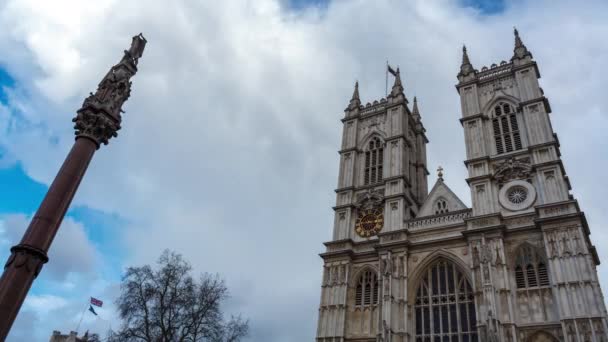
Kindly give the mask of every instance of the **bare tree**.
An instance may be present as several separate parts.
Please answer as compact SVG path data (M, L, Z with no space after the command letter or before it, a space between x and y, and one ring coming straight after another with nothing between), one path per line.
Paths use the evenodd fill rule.
M221 305L228 295L228 291L223 280L216 275L202 274L196 282L192 277L190 264L184 260L181 255L165 250L157 262L159 267L155 270L148 265L140 267L129 267L124 275L121 287L121 293L117 303L123 323L120 330L107 339L112 341L185 342L237 342L248 334L248 322L236 316L225 322L221 309Z

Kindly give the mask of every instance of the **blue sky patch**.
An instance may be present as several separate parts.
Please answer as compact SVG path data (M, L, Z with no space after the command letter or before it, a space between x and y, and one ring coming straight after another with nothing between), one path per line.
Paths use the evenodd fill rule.
M12 88L14 85L14 80L2 66L0 64L0 102L5 103L7 102L6 94L4 90L5 87Z
M296 10L302 10L308 7L313 7L326 8L331 0L287 0L288 7L291 9Z
M27 176L19 164L15 164L7 168L0 168L0 188L2 192L2 200L0 200L0 214L23 213L27 215L31 215L35 212L46 193L47 187L46 185L36 182Z
M460 0L464 7L471 7L481 11L482 14L488 15L499 14L505 10L505 0Z

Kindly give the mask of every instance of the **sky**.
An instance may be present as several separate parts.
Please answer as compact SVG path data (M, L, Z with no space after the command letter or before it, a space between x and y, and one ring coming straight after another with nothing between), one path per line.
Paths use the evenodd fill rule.
M463 42L476 69L511 58L513 51L513 25L518 27L520 35L538 63L542 77L540 82L552 106L551 122L559 137L565 168L573 186L572 192L585 212L602 263L608 258L608 206L605 199L608 140L604 139L608 123L608 69L603 67L608 59L606 1L519 0L499 2L463 0L410 1L318 0L161 1L129 2L115 0L77 1L0 0L0 258L7 259L9 247L17 243L74 141L71 118L110 67L118 61L134 35L143 32L148 41L118 135L97 152L49 252L50 259L33 286L10 334L9 341L45 341L53 330L74 331L91 295L104 301L98 317L85 313L81 329L102 333L119 325L114 305L124 267L154 263L165 247L177 251L190 261L197 272L220 273L232 294L224 308L226 314L241 314L250 320L250 341L311 341L315 335L324 242L331 238L342 116L357 79L363 103L383 97L385 60L400 68L407 97L417 96L428 138L428 169L443 167L446 181L465 203L470 204L464 164L465 154L458 95L455 90ZM603 263L597 270L606 290L608 271ZM437 179L432 171L430 185Z

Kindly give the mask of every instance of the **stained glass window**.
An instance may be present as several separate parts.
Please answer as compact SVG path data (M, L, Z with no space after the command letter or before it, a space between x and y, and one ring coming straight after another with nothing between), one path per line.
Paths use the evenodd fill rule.
M426 271L417 290L415 305L415 342L433 341L450 342L459 342L463 341L474 342L479 341L476 326L476 317L473 291L468 281L462 272L451 261L440 259L431 265Z

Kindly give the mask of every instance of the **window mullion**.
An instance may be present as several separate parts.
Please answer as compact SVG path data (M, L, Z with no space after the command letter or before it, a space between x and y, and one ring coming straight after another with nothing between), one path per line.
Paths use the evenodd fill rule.
M462 334L461 325L460 323L462 318L460 316L460 304L459 293L458 280L457 271L455 265L452 265L453 271L453 279L455 299L456 317L456 322L453 323L456 324L456 330L457 334L458 342L462 342Z

